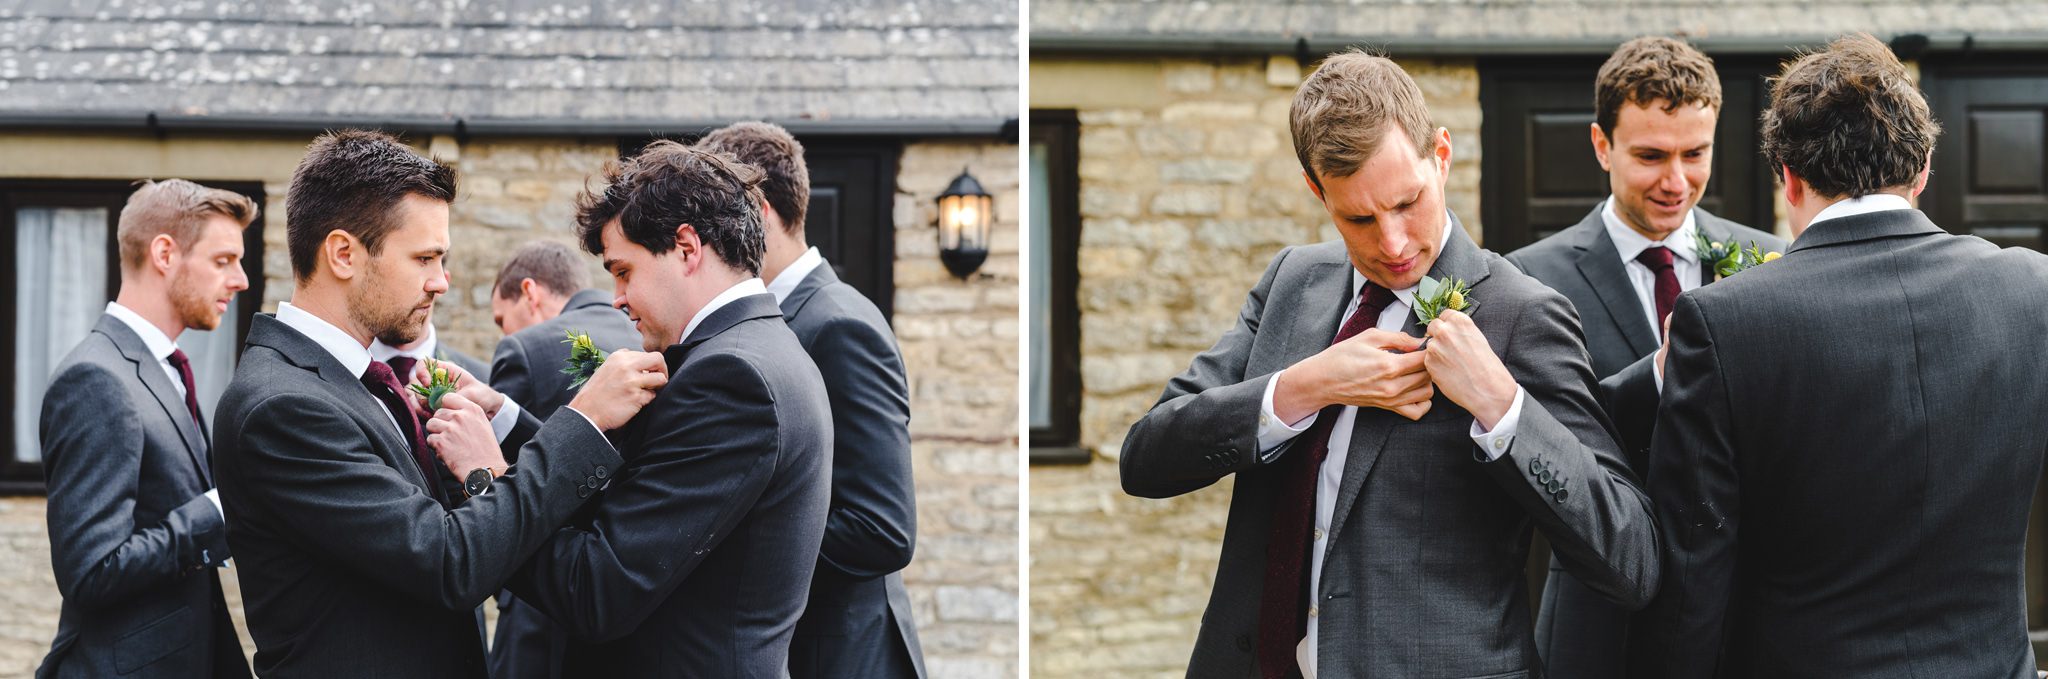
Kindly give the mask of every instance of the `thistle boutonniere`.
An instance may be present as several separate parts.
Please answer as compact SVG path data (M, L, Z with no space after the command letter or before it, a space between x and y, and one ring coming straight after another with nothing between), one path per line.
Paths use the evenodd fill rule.
M1702 263L1711 267L1718 279L1725 278L1763 263L1773 261L1781 257L1782 253L1774 251L1764 252L1753 240L1746 248L1733 241L1719 242L1708 239L1701 230L1694 229L1696 252Z
M423 359L429 373L429 382L425 385L411 384L409 388L424 399L429 411L439 411L443 396L456 391L456 383L447 369L441 366L439 361L430 357Z
M1469 313L1478 303L1472 299L1470 284L1451 276L1440 280L1424 276L1418 285L1414 299L1415 311L1419 325L1427 326L1446 309Z
M580 387L591 378L607 357L607 353L596 348L587 333L568 331L567 338L563 341L571 346L567 363L562 372L572 377L571 388Z

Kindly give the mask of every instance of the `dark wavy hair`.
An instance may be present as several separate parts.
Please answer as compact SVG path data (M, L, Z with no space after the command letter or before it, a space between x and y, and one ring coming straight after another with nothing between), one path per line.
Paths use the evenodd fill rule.
M675 229L684 224L692 226L708 249L729 266L758 276L765 248L763 220L760 212L762 172L727 155L714 153L664 139L649 145L642 153L630 159L608 164L604 171L605 189L597 191L586 190L577 200L578 235L586 252L603 255L603 230L616 219L625 238L657 255L673 250Z
M1941 128L1904 66L1888 47L1869 35L1860 33L1838 38L1825 50L1801 56L1771 80L1771 104L1761 115L1759 132L1764 156L1775 166L1787 166L1818 194L1827 198L1858 197L1913 183L1928 161Z

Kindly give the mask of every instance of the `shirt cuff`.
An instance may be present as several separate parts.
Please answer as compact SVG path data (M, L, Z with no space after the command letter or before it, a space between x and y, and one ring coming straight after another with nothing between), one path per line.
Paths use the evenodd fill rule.
M1282 371L1273 374L1269 379L1264 391L1259 421L1257 441L1260 452L1260 463L1269 462L1277 458L1282 445L1309 429L1318 417L1318 413L1312 413L1298 422L1292 423L1285 422L1275 412L1274 400L1277 382Z
M217 489L210 489L202 494L215 506L216 510L222 517L223 525L225 524L225 516L223 507L219 498Z
M1657 393L1661 394L1665 378L1662 364L1653 357L1652 364L1654 382Z
M1489 461L1496 460L1505 454L1511 446L1516 433L1523 404L1527 396L1526 391L1518 385L1516 394L1508 410L1491 431L1485 430L1475 418L1470 430L1471 437Z
M504 399L503 404L497 414L491 419L491 426L496 440L501 443L506 439L517 424L521 410L518 404L508 397Z

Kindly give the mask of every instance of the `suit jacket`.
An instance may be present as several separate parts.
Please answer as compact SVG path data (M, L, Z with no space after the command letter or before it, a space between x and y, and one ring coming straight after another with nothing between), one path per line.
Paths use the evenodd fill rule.
M922 654L900 571L912 560L916 519L908 422L910 416L904 367L894 334L877 307L849 284L841 282L828 264L815 268L780 304L784 319L821 372L830 402L833 429L832 502L808 604L791 643L791 674L798 677L854 676L879 678L925 676Z
M1638 619L1630 650L1632 674L1658 677L2032 677L2035 673L2023 597L2024 542L2029 510L2048 447L2048 366L2047 257L2020 248L2002 249L1975 237L1948 235L1918 211L1901 209L1831 219L1807 229L1782 259L1680 297L1674 310L1664 391L1646 482L1658 505L1666 552L1664 590Z
M1358 410L1318 590L1320 673L1332 677L1531 677L1543 674L1530 632L1524 568L1532 525L1548 535L1569 567L1597 590L1631 608L1647 601L1658 585L1655 540L1649 505L1630 476L1592 393L1593 380L1567 300L1474 244L1452 220L1454 230L1430 273L1472 282L1473 320L1527 394L1511 447L1490 463L1470 437L1473 416L1439 395L1425 417L1413 423L1387 410ZM1264 389L1271 374L1327 348L1352 291L1350 263L1341 241L1283 249L1248 296L1235 326L1168 384L1158 404L1129 431L1121 458L1122 486L1133 495L1161 498L1192 492L1236 473L1220 565L1187 674L1192 677L1259 677L1256 655L1260 602L1273 503L1283 485L1273 464L1261 464L1257 436ZM1307 454L1307 437L1296 437L1282 455Z
M541 424L527 415L504 443L523 444L517 465L493 484L491 491L446 510L436 502L403 437L370 391L321 346L267 314L255 315L235 379L220 402L215 467L240 573L249 629L257 645L256 670L264 676L484 677L484 652L474 612L589 495L587 480L619 469L622 459L584 417L568 412Z
M1564 295L1578 312L1596 377L1608 378L1658 350L1660 331L1645 318L1639 299L1602 217L1604 202L1573 227L1507 255L1508 260L1532 277ZM1563 571L1560 562L1552 558L1537 622L1537 640L1548 666L1555 676L1594 679L1622 678L1629 612L1605 600ZM1641 475L1656 414L1654 397L1647 400L1636 398L1603 398L1603 405L1615 426L1631 469ZM1783 239L1694 208L1695 226L1711 240L1755 243L1766 251L1784 251ZM1710 266L1700 266L1703 285L1715 279Z
M671 378L652 403L612 437L635 458L599 493L588 509L530 559L510 586L519 599L546 613L572 636L563 666L567 675L599 677L781 677L787 674L790 639L804 605L823 536L831 488L831 416L822 378L782 319L771 294L744 296L707 314L689 339L664 351Z
M562 372L569 355L569 345L564 342L569 331L588 333L597 348L608 352L620 349L641 350L641 336L631 320L621 311L610 306L610 296L599 290L583 290L573 295L556 317L504 337L497 345L488 375L491 386L539 417L545 418L574 398L577 390L569 386L573 378Z
M203 494L212 486L206 441L173 383L141 337L119 319L103 314L89 335L58 364L43 404L39 429L48 495L47 513L53 570L63 598L55 640L36 676L40 679L67 677L246 677L250 673L223 599L216 567L230 556L222 515Z
M437 342L434 356L437 361L452 362L476 378L488 382L491 368L480 360L469 355ZM536 415L537 418L545 418L547 415Z
M608 352L623 349L640 350L641 336L628 316L610 305L610 296L599 290L582 290L573 295L556 317L505 337L497 344L489 376L491 386L539 418L546 418L573 399L579 388L571 388L571 377L562 372L569 355L569 347L564 341L569 331L588 333L597 347ZM495 679L543 679L563 676L561 664L567 641L566 634L552 620L505 590L498 595L499 617L490 653L491 676Z

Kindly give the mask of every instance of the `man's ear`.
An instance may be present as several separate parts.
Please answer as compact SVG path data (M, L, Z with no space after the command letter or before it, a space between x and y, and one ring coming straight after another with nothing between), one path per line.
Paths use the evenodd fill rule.
M522 278L519 284L520 294L519 303L531 310L538 309L540 302L536 288L536 282L530 278Z
M1910 197L1917 199L1925 189L1930 178L1931 172L1932 151L1930 151L1927 158L1918 174L1910 192Z
M169 277L172 267L172 261L178 253L179 247L173 238L168 234L158 234L150 240L146 251L147 263L154 268L161 274Z
M702 260L702 244L700 236L692 225L686 223L680 225L676 228L674 245L678 254L682 257L686 272L694 272L696 266L700 265Z
M1326 201L1322 188L1313 177L1305 169L1302 174L1305 182L1319 201Z
M354 278L359 267L367 266L367 251L359 240L347 232L337 229L329 232L323 241L319 250L321 259L326 261L332 273L336 278L347 280Z
M1453 155L1450 133L1447 128L1439 127L1435 132L1436 140L1434 155L1437 161L1441 179L1447 183Z
M1595 155L1603 170L1612 172L1609 157L1611 150L1611 141L1601 128L1598 122L1589 123L1591 142Z
M1788 205L1796 207L1803 203L1805 188L1803 180L1786 165L1779 164L1779 177L1785 199Z

